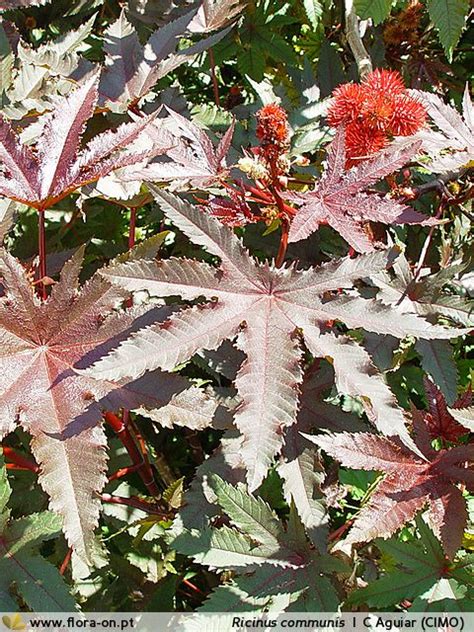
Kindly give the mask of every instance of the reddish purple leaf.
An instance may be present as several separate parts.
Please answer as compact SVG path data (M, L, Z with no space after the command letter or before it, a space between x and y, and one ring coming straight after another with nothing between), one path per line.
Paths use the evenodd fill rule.
M392 264L396 249L328 263L316 268L300 271L294 266L278 268L268 262L259 263L251 257L231 230L200 210L154 187L149 187L165 213L179 229L222 261L218 268L202 262L185 259L125 263L105 270L107 277L128 290L145 290L156 296L180 296L189 301L205 296L209 301L179 311L164 325L141 330L89 370L91 375L114 380L127 376L137 377L154 368L171 369L203 349L214 350L227 338L237 337L237 346L247 355L237 374L236 384L242 403L236 411L235 422L244 436L242 454L249 471L247 479L252 490L260 485L274 456L281 450L285 429L294 423L298 404L299 385L302 378L300 362L302 356L301 337L314 356L331 358L335 370L337 387L342 392L363 397L364 405L370 419L383 433L400 436L412 446L403 413L397 406L395 399L363 348L347 337L327 333L327 320L338 319L350 326L403 337L409 333L424 337L452 337L456 332L432 325L412 314L393 314L375 301L342 294L328 301L324 298L326 293L339 288L352 288L354 280L366 277Z
M116 131L107 131L94 138L83 151L79 151L82 134L88 120L93 114L98 98L98 76L94 76L68 95L58 100L53 111L45 115L46 119L42 133L33 149L22 144L8 122L0 117L0 194L38 209L48 208L78 188L105 176L115 169L137 163L162 153L169 148L168 138L156 133L153 145L149 140L145 149L123 152L138 139L157 114L141 118L135 122L122 124Z
M75 371L75 367L84 367L94 362L138 328L166 318L170 312L169 308L135 307L123 312L115 310L128 295L97 274L79 290L78 279L83 253L81 248L64 267L58 284L54 286L51 296L43 303L36 297L30 280L18 261L4 250L0 250L0 271L6 291L0 302L0 434L5 437L19 423L33 436L32 450L41 468L40 483L49 495L51 508L63 515L65 536L79 554L86 558L92 542L92 532L98 521L100 503L97 494L106 483L106 437L99 424L104 407L133 409L142 406L155 409L161 407L166 424L180 406L188 416L187 402L182 400L189 383L177 375L155 372L133 381L125 379L118 382L96 380ZM191 394L197 412L206 404L206 396L197 397L195 388Z
M365 188L400 168L416 155L420 147L420 142L408 142L403 145L396 145L379 152L375 157L348 171L344 170L345 160L345 149L344 130L340 128L329 150L326 170L320 181L316 183L314 190L306 193L294 193L286 196L301 207L293 219L290 229L289 242L295 242L304 239L316 230L321 223L327 223L334 229L358 252L370 252L375 248L364 228L368 221L380 222L387 224L416 224L429 225L436 224L438 220L427 217L408 207L401 205L394 200L380 195L364 193Z
M434 527L448 556L453 557L460 545L467 518L465 502L457 485L463 482L470 491L474 490L474 472L464 467L474 461L474 445L464 445L450 450L430 451L425 462L398 441L363 433L357 434L341 433L322 436L306 436L345 466L367 470L378 470L384 473L385 477L358 515L348 538L349 542L365 542L377 537L387 538L414 517L418 511L427 506ZM415 439L420 449L426 445Z
M447 404L443 395L439 388L430 380L426 378L424 380L425 389L428 402L428 412L418 411L423 417L425 423L431 436L435 438L441 438L447 441L453 442L457 442L461 436L466 435L467 431L462 425L458 423L448 410ZM453 408L461 408L469 406L472 401L472 393L469 389L466 393L453 404Z

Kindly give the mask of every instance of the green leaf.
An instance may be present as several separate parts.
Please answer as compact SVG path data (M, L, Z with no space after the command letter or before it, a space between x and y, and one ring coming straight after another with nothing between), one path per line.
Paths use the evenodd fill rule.
M163 493L163 500L167 503L169 507L177 509L181 506L183 502L184 482L184 476L171 483Z
M316 562L306 567L297 569L265 566L257 569L253 574L237 577L231 584L220 586L211 593L210 597L199 610L202 612L263 611L273 611L292 610L298 612L328 612L337 610L339 601L337 593L328 579L322 576Z
M266 562L271 562L268 549L261 547L253 547L249 539L237 531L225 525L218 529L205 529L201 531L183 532L173 541L172 546L179 552L192 557L198 563L216 568L246 567L250 565L259 564Z
M314 544L322 550L326 550L327 526L328 519L325 505L322 501L321 483L324 478L314 450L305 447L300 454L294 455L279 464L278 471L283 480L283 489L285 497L290 505L290 518L287 533L290 534L294 508L307 530L308 535Z
M371 18L376 26L377 25L385 20L389 15L394 0L355 0L354 3L357 15L364 20Z
M448 60L451 61L453 50L459 40L465 25L467 16L469 9L469 0L428 0L428 9L430 17L438 32L439 39L442 45Z
M329 96L336 87L347 80L343 66L341 56L335 47L326 39L321 47L318 64L317 73L318 82L321 92L321 97Z
M147 259L151 260L155 258L159 250L163 244L170 231L164 230L148 238L134 246L132 249L122 253L112 260L109 265L141 259Z
M387 568L384 574L364 588L354 591L349 598L350 604L357 604L364 603L372 607L382 608L399 603L405 599L413 599L427 593L442 578L446 571L444 553L439 542L423 520L418 518L417 524L421 539L407 542L393 538L387 541L376 540L375 544L383 554Z
M243 75L248 75L256 81L260 81L263 79L265 67L265 56L258 46L252 44L238 53L237 60L237 65L239 72Z
M452 405L457 397L457 385L458 377L456 365L453 358L453 349L449 341L439 340L420 340L416 342L415 347L421 357L421 361L423 368L431 377L433 381L443 394L448 405Z
M249 597L249 593L239 587L238 583L232 582L233 583L221 585L214 589L208 598L200 608L199 612L233 612L231 611L247 612L258 611L261 602L256 598Z
M351 487L350 493L354 499L359 500L363 498L372 483L378 478L378 474L372 471L356 470L352 470L344 468L340 468L339 473L339 479L342 484Z
M230 112L223 110L214 104L201 103L193 105L191 112L192 120L212 130L227 130L230 125L232 124L233 118Z
M195 561L216 568L235 568L237 572L230 584L218 586L199 610L213 612L284 610L294 606L297 611L337 611L339 601L338 596L331 583L323 574L335 572L350 573L349 569L339 560L329 555L321 556L315 553L306 536L305 530L293 504L290 509L290 515L285 528L263 499L253 497L245 491L242 485L232 486L216 475L207 474L207 484L217 497L212 503L219 504L230 518L245 534L225 525L220 528L204 528L181 531L172 544L180 552L193 557ZM268 544L258 545L258 540L264 540Z
M50 511L29 515L9 522L9 511L6 506L11 494L7 473L2 454L0 461L0 609L4 611L18 610L18 605L10 595L10 589L13 583L24 601L33 610L47 612L69 611L77 609L67 585L57 569L32 550L40 546L44 541L56 536L61 532L62 520L60 516Z
M19 552L40 545L43 541L48 540L56 536L61 532L62 522L60 515L50 511L43 511L45 512L30 515L11 522L8 528L8 539L11 543L9 547L9 555L15 555Z
M37 554L32 551L33 546L38 546L44 541L59 534L61 530L61 518L49 511L24 517L12 522L3 531L0 548L0 593L3 597L0 601L0 606L7 605L9 601L7 596L13 583L23 599L32 610L48 612L69 611L76 609L76 605L67 585L57 569Z
M4 94L9 88L12 82L12 73L14 58L10 43L4 28L3 23L0 23L0 96Z
M40 556L31 556L23 552L18 555L0 560L0 579L1 592L7 592L10 585L14 582L17 590L29 607L38 612L48 612L73 611L77 609L75 602L63 578L55 567Z
M316 29L319 23L321 17L323 13L323 8L321 2L318 0L303 0L303 4L305 12L310 23L313 28Z
M209 480L211 487L216 494L218 503L237 527L261 543L272 547L278 544L279 536L281 536L281 528L276 516L267 503L260 498L256 498L246 493L241 485L235 487L229 484L216 475L210 475Z
M2 514L0 517L0 530L3 531L5 527L5 524L8 519L9 513L6 507L10 497L11 493L11 488L8 479L6 467L5 468L3 453L0 456L0 514Z
M429 590L414 601L411 608L412 612L461 612L465 609L462 605L468 589L452 579L442 578L432 586Z

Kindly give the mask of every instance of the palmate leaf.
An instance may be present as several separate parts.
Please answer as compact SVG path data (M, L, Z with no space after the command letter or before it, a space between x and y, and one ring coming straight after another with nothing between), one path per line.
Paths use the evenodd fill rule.
M435 536L421 518L417 522L421 538L413 540L401 542L395 538L387 541L376 540L375 543L384 555L384 562L389 566L388 570L382 573L382 577L372 582L367 587L354 591L349 598L349 603L354 604L364 603L372 607L381 608L393 605L407 599L411 600L434 591L441 581L461 576L473 563L473 559L461 559L453 564L447 564L444 553Z
M141 45L134 27L128 21L123 10L118 20L107 29L104 47L106 55L106 67L100 85L101 100L116 108L124 108L130 103L136 103L150 91L160 79L184 63L193 59L200 53L213 46L227 34L228 28L206 38L186 48L177 50L179 42L189 29L197 11L193 10L161 27L151 35L145 46Z
M94 15L77 29L65 33L53 40L34 48L19 40L17 55L20 64L12 86L7 95L13 107L7 108L8 114L14 118L18 118L26 111L33 109L40 111L51 108L51 103L48 103L48 95L53 99L57 96L58 86L54 92L51 88L57 82L47 81L53 77L66 77L70 79L61 84L61 93L69 92L73 85L71 77L85 78L95 70L92 63L80 56L78 50L92 31L96 16Z
M384 251L357 258L331 262L318 268L300 271L293 266L279 269L268 263L260 264L250 257L231 230L175 197L150 187L168 218L193 241L221 259L220 269L197 261L173 259L159 262L132 262L111 267L103 272L107 278L128 290L145 290L156 296L181 296L188 301L206 296L211 301L176 312L164 325L149 327L131 337L116 350L88 370L88 374L97 378L119 380L125 376L136 377L156 367L171 369L202 349L215 349L227 338L237 337L237 345L247 355L237 374L236 385L242 403L236 412L235 423L244 436L242 456L248 470L248 481L251 491L260 485L274 456L281 448L285 429L294 424L298 405L298 392L302 377L300 361L303 351L296 332L302 331L308 348L316 356L328 357L333 362L338 386L343 392L364 396L369 414L379 429L389 435L399 435L408 444L414 446L405 428L403 415L390 391L371 363L368 354L353 341L325 332L328 320L338 319L353 327L404 337L408 334L425 338L455 336L457 331L434 326L412 314L395 315L375 301L340 295L335 299L324 300L320 297L329 291L353 286L354 280L369 276L391 264L397 251Z
M169 161L151 162L143 168L130 169L122 176L125 181L145 180L170 182L175 190L183 188L205 188L226 177L229 171L226 161L226 157L229 151L234 130L234 123L231 124L216 148L209 137L199 126L170 109L166 108L169 115L166 119L161 119L154 125L150 125L147 130L147 134L153 139L157 136L156 143L162 135L164 129L168 130L172 137L177 139L166 152Z
M364 253L375 249L363 227L369 220L389 224L410 224L433 225L439 220L427 217L407 206L403 206L392 199L374 194L363 193L365 189L387 175L400 168L416 155L420 147L420 142L409 141L402 145L395 145L380 152L371 159L348 171L345 168L346 159L344 130L340 127L329 149L326 169L320 181L316 183L314 190L304 193L293 193L285 197L301 205L290 226L289 242L296 242L306 238L317 229L321 223L327 223L341 235L356 251Z
M422 140L422 149L430 156L429 169L437 173L443 173L456 170L474 160L474 118L473 107L469 91L469 87L467 83L463 97L463 116L453 107L447 104L437 95L421 91L413 91L424 104L431 119L437 129L426 129L417 133L416 137Z
M291 523L283 531L281 523L275 522L275 515L262 500L246 493L238 483L243 481L245 476L241 454L242 439L233 431L224 435L220 447L198 468L197 475L185 495L184 502L172 530L180 537L173 542L180 551L182 545L199 560L214 561L219 568L223 567L221 558L222 550L208 550L210 526L226 506L226 512L233 524L239 527L240 540L247 535L252 539L254 556L250 561L253 569L249 575L249 567L242 567L245 575L234 577L232 582L217 587L199 610L201 611L220 612L230 612L234 610L257 611L270 606L272 610L285 609L293 605L300 610L332 611L337 607L337 596L331 583L322 573L340 569L333 568L338 561L325 555L317 556L309 552L308 544L293 506L291 510ZM261 546L256 548L256 534L267 543L266 553L270 554L275 551L276 543L285 538L284 531L289 534L287 543L276 547L278 555L265 561ZM312 521L307 535L320 544L325 541L324 533L317 535ZM297 551L299 561L306 556L307 565L295 565ZM233 564L244 559L237 558L235 550L232 554ZM207 540L198 538L203 532L208 533ZM286 546L287 563L282 558ZM230 557L225 553L226 560L230 562ZM235 567L236 572L242 572L239 567Z
M321 501L322 495L320 488L322 473L315 447L301 436L301 429L310 430L322 422L319 412L324 410L325 420L330 418L330 409L338 417L337 407L311 401L311 409L305 408L304 418L288 430L285 437L285 446L278 467L278 472L283 480L283 490L288 504L294 503L299 516L307 531L308 537L322 550L326 551L327 521L325 509ZM245 472L241 456L242 436L237 436L233 430L222 437L220 448L199 467L195 478L185 497L185 505L181 510L174 527L177 533L182 529L201 529L209 524L209 519L217 513L216 505L217 497L208 482L210 473L217 473L220 477L233 484L244 482ZM352 420L350 414L345 416Z
M44 127L35 148L21 144L12 127L5 119L0 118L0 194L38 209L48 208L84 184L95 181L118 168L136 163L163 152L165 147L155 144L144 151L120 152L139 138L154 116L144 117L135 122L122 124L117 130L105 132L97 136L81 151L79 147L83 131L88 120L92 115L98 99L98 76L93 76L68 96L58 100L55 110L45 115Z
M463 467L465 463L472 463L474 459L474 445L464 445L448 450L434 451L430 446L426 429L422 424L417 424L416 444L427 460L421 459L396 440L364 433L355 434L343 433L324 436L306 436L345 466L365 470L377 470L385 473L385 477L379 485L367 504L361 510L355 521L348 538L349 542L365 542L377 537L387 538L411 519L428 504L431 521L447 555L452 558L460 546L467 517L465 502L457 484L464 483L469 490L474 489L474 472Z
M38 545L60 534L62 521L59 515L47 511L12 520L7 505L11 492L3 457L0 457L0 466L0 608L4 611L18 611L19 605L15 602L13 587L31 609L45 612L72 611L76 609L75 603L64 580L56 568L37 553Z
M337 596L331 582L322 574L330 574L333 570L345 571L345 566L329 556L318 556L311 549L293 507L290 511L289 523L285 528L267 504L261 499L248 494L241 486L234 487L216 475L211 475L207 481L215 496L215 501L227 515L235 527L206 528L192 532L184 532L174 540L173 545L178 551L190 555L201 564L217 568L234 568L238 573L242 567L246 574L235 578L228 586L220 586L203 605L202 611L229 611L233 609L256 610L270 607L268 596L273 595L271 609L286 608L292 603L299 602L298 610L321 611L331 610L337 607Z
M77 28L59 35L54 39L34 47L20 39L15 44L14 49L16 58L15 63L17 69L6 92L3 109L5 116L9 119L20 120L33 111L40 113L51 110L60 95L66 95L75 89L76 82L83 83L95 72L94 64L79 54L79 50L92 31L96 17L95 15ZM34 142L41 131L45 116L40 116L37 121L24 129L21 135L22 142L27 143Z
M64 531L69 542L81 556L86 557L92 541L92 532L98 520L100 504L97 494L105 484L105 435L99 424L104 406L114 410L122 406L132 409L142 406L153 409L166 405L160 412L167 419L166 404L170 404L174 415L181 404L189 418L189 410L185 395L188 383L177 376L156 372L130 383L95 380L75 372L73 366L87 366L142 324L148 324L169 315L168 308L131 308L124 312L113 311L127 295L97 274L79 291L78 279L83 253L81 248L63 268L60 281L53 289L51 296L43 302L36 298L27 276L18 262L4 250L0 251L0 272L6 291L0 302L0 401L1 435L5 436L18 422L33 436L32 450L41 468L40 483L49 495L51 507L64 517ZM189 395L202 416L208 409L207 396L193 388Z

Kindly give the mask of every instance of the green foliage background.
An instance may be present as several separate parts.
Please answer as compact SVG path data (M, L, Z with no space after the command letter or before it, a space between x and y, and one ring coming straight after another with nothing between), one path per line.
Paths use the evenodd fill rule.
M47 511L47 500L32 472L0 469L1 530L0 575L0 609L144 611L246 609L258 611L282 608L313 611L352 609L473 610L474 498L468 497L471 519L461 552L448 570L438 541L421 517L392 538L362 546L351 556L343 547L332 557L320 548L319 534L307 535L293 506L286 503L278 470L272 470L255 498L220 468L217 456L205 460L219 444L222 433L212 429L199 434L185 429L163 430L137 414L136 423L149 450L163 496L161 502L169 518L125 506L104 504L93 570L75 558L58 573L68 551L57 517ZM342 82L357 79L357 69L344 32L344 3L330 0L251 0L234 28L213 49L222 108L215 105L208 52L161 79L153 92L218 136L237 118L235 149L255 145L255 111L264 104L279 99L289 113L295 154L307 153L319 171L329 131L321 125L319 102ZM458 105L473 61L472 32L465 28L469 0L427 0L422 7L416 43L404 41L402 33L397 47L386 41L387 26L395 24L408 2L355 0L358 17L369 21L364 39L375 66L400 69L408 86L429 90L433 85ZM21 125L24 116L36 116L50 96L46 88L38 99L26 74L20 101L13 104L7 95L22 63L7 36L12 23L25 43L35 49L44 45L51 54L44 62L45 86L66 75L76 53L92 62L101 62L104 31L118 18L123 4L112 0L58 0L44 5L4 12L0 32L0 97L8 117ZM85 277L127 248L130 210L97 197L84 200L85 222L72 196L47 212L47 243L54 272L76 246L87 243ZM334 533L353 518L368 499L378 475L331 465L330 483L341 500L335 501L321 530ZM420 350L410 339L397 347L386 376L402 407L427 408L422 376L437 369L422 365ZM446 213L450 222L435 234L427 260L435 269L446 256L468 263L470 212L467 202L463 213L453 206ZM459 343L447 346L448 357L434 378L446 381L444 391L452 400L471 383L472 345ZM37 212L24 209L7 238L7 247L23 261L35 257L37 246ZM346 243L323 227L315 238L322 259L300 248L297 257L311 264L346 252ZM162 2L163 10L153 11L146 1L144 15L129 12L142 42L168 17L173 4L190 4ZM210 383L225 390L230 382L200 357L179 370L200 385ZM164 217L154 203L148 201L138 208L137 237L139 241L164 229ZM261 228L250 227L244 231L244 240L260 257L275 256L278 245L276 234L262 235ZM262 590L261 585L272 585L277 567L271 561L281 555L284 560L300 555L311 562L303 572L287 567L281 591ZM412 262L417 259L428 230L418 226L394 229L394 237L405 243ZM136 472L109 484L106 493L146 498L147 492ZM193 525L191 513L211 510L202 490L202 480L215 464L217 474L206 478L215 501L206 526ZM178 234L163 247L166 255L194 257L196 248ZM110 433L110 473L129 464L123 445ZM331 390L324 394L352 415L361 416L360 404L348 397L336 398ZM86 131L86 138L115 123L121 114L107 112ZM20 430L3 443L28 455L28 437ZM415 204L432 216L438 200L432 192ZM61 47L65 34L73 31L77 37ZM25 579L16 558L31 575ZM180 524L193 526L183 533ZM420 172L420 183L430 178Z

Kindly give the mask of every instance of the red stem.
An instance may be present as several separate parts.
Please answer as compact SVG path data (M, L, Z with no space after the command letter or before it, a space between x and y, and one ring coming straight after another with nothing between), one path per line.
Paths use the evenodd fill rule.
M8 469L16 469L28 470L38 474L40 468L34 461L19 453L10 447L3 446L3 453L7 462L8 460L7 467ZM17 466L13 468L8 468L8 464L9 465Z
M139 429L130 417L129 411L124 410L124 414L123 417L125 422L125 413L128 413L128 423L132 428L142 456L143 460L150 472L153 472L148 456L148 453L146 443Z
M203 596L205 596L205 593L194 584L188 580L187 579L183 579L182 582L184 584L190 588L190 589Z
M130 220L129 231L128 246L130 250L135 246L136 234L136 226L137 212L137 208L133 207L130 211Z
M131 473L135 472L141 467L141 463L136 465L129 466L127 467L121 468L111 475L109 477L109 482L122 478L126 476Z
M161 509L155 504L144 501L134 496L127 498L111 495L107 493L99 494L99 498L104 502L121 505L129 506L147 512L147 513L161 515L164 519L168 519L170 516Z
M289 223L286 218L282 218L282 231L279 248L275 264L277 268L281 267L284 261L288 244L289 227Z
M286 204L275 188L271 188L271 194L251 186L244 184L245 189L254 195L260 197L264 203L276 204L282 214L292 217L296 214L296 210L292 207Z
M331 542L339 539L352 525L354 521L354 519L349 519L349 520L337 529L328 535L328 540Z
M45 278L47 273L46 266L46 245L45 222L44 210L39 208L38 212L39 216L38 221L38 240L39 262L39 281ZM44 301L47 297L46 286L43 281L39 286L40 296Z
M215 103L217 107L220 107L220 99L219 90L216 72L216 68L214 55L212 47L208 50L209 54L210 66L213 86L214 98Z
M103 414L106 421L116 433L126 449L131 459L134 466L137 466L137 470L144 484L151 496L157 497L161 494L154 480L152 467L145 460L137 446L134 438L129 429L118 416L108 411Z
M13 463L11 463L7 462L6 464L5 462L5 467L7 470L18 471L32 471L31 468L27 467L20 466Z
M274 186L270 189L279 210L283 217L288 216L293 217L296 213L294 208L286 204L280 195L278 190Z
M274 204L275 202L274 196L270 193L247 184L243 184L244 189L251 193L256 197L260 197L265 202Z
M68 550L62 563L59 570L60 575L64 575L72 556L72 552L73 550L71 546Z

